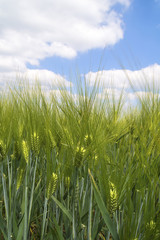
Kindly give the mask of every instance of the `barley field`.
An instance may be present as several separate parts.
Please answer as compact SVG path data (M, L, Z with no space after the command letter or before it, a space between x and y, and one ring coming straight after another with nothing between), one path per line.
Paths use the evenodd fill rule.
M0 240L7 240L101 240L160 240L160 99L155 93L145 98L139 98L137 107L133 107L123 110L123 92L118 101L111 99L106 95L103 99L96 98L101 89L98 82L93 87L88 90L86 86L79 84L76 95L61 86L58 96L53 90L47 96L38 84L31 89L26 86L11 88L5 93L1 92L0 97Z

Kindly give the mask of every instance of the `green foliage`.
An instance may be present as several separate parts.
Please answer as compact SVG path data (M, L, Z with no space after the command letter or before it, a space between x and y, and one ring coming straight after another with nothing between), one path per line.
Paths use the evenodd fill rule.
M80 80L75 97L73 88L69 91L62 86L57 97L52 90L50 96L46 96L38 84L31 90L28 85L20 84L6 94L1 93L0 102L0 239L14 239L18 240L25 239L30 240L37 239L78 240L93 239L98 240L103 239L114 240L135 239L139 240L160 239L160 117L160 103L157 93L139 99L139 110L133 109L129 111L123 111L123 92L117 102L113 91L112 98L108 95L101 99L98 96L102 89L97 81L93 87L87 88L86 81L83 85Z

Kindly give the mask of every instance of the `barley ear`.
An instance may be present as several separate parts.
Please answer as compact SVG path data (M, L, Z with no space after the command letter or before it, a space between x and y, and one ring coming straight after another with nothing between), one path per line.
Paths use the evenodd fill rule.
M49 180L47 188L47 199L51 199L50 198L53 194L54 193L56 188L57 182L58 177L57 174L56 174L53 172Z
M22 168L18 168L17 173L18 171L17 176L17 180L16 189L17 191L20 187L22 183L24 174L24 169Z
M27 163L28 163L29 157L29 148L27 142L23 140L22 143L22 147L24 158L26 162Z
M115 186L111 181L110 184L110 200L109 209L112 216L113 214L116 210L118 206L117 199L117 191Z
M4 159L6 151L6 147L3 141L1 139L0 142L0 161Z

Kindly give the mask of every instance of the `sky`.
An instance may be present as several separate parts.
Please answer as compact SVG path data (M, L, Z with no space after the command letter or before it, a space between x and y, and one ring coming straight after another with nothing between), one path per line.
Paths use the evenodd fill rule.
M65 0L0 0L0 87L2 88L7 83L14 83L18 76L24 81L29 80L32 85L35 81L35 79L39 79L43 88L49 91L49 85L57 86L60 81L68 87L71 83L75 84L77 73L88 81L88 86L93 85L95 80L98 76L104 85L103 92L111 92L113 89L118 99L123 88L128 100L134 101L136 93L143 95L144 91L142 84L145 78L152 86L153 78L157 85L160 86L160 0ZM131 87L127 78L131 80L135 88L135 93L132 92Z

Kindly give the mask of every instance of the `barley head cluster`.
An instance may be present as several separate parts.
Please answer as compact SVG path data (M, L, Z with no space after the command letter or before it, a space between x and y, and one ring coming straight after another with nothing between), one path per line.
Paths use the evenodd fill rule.
M71 182L70 177L65 177L65 185L69 190L70 184L70 180Z
M110 184L110 211L112 215L116 210L118 206L117 199L117 191L115 186L111 181Z
M83 161L83 160L86 150L85 148L81 146L77 146L75 158L75 166L77 167L81 166L81 165Z
M24 169L22 168L18 168L17 171L17 180L16 189L17 191L20 187L22 183L24 174Z
M154 230L156 228L156 224L152 219L148 224L147 222L146 228L151 229L149 230Z
M35 132L31 135L31 148L35 156L38 156L39 155L40 147L40 143L38 134Z
M51 130L48 131L51 144L51 148L54 148L56 145L56 143L52 134Z
M27 163L28 163L29 157L29 148L27 142L24 140L22 140L22 147L24 158L26 162Z
M3 160L5 156L6 148L6 147L3 141L1 139L0 141L0 160Z
M56 173L53 172L51 175L51 177L50 177L47 189L47 199L51 199L50 198L53 194L54 193L56 188L57 182L58 177Z
M79 188L79 183L77 179L76 188L75 186L74 200L74 208L76 212L78 207L79 191L80 189Z
M84 140L85 143L88 147L90 145L93 140L93 139L92 135L85 135Z

